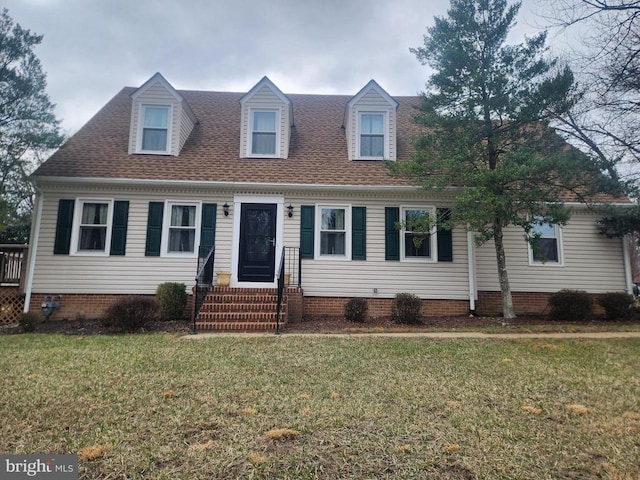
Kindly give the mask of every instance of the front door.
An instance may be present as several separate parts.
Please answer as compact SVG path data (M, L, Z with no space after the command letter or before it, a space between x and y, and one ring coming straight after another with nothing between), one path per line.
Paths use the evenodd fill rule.
M277 204L270 204L242 203L241 210L238 267L238 281L243 282L274 282L276 242L276 222Z

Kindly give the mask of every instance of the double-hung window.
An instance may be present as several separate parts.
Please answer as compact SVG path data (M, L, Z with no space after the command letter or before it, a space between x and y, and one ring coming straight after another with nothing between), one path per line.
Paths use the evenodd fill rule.
M349 225L349 208L344 206L321 206L318 208L319 216L319 253L320 257L348 259L350 252L348 223Z
M367 113L361 112L359 116L360 128L360 133L359 154L360 158L382 159L385 155L384 114L380 112L369 112Z
M401 231L402 240L401 244L403 260L435 261L436 255L435 209L432 207L404 207L402 210L402 223L403 227Z
M553 224L536 222L532 225L531 232L532 239L529 243L530 259L532 264L561 264L562 260L561 255L560 230L558 226Z
M258 156L275 156L277 153L277 134L276 130L277 120L277 111L256 110L252 110L251 121L251 155Z
M143 152L158 153L167 153L169 150L169 130L170 106L142 106L143 117L142 122L141 143L140 150Z
M191 254L195 254L196 242L199 232L199 226L200 206L198 203L180 202L167 202L166 207L169 222L165 222L165 230L164 234L165 238L164 244L165 253L170 255Z
M108 254L108 241L111 235L111 228L113 204L112 200L91 200L77 199L76 204L74 227L71 242L73 254Z

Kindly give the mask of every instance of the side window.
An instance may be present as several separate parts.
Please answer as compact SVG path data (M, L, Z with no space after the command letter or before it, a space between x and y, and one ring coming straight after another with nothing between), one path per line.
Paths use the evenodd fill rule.
M151 153L166 153L170 150L169 145L169 132L170 110L170 106L142 106L142 127L140 143L140 151Z
M77 199L76 204L71 241L71 254L108 254L109 240L111 236L113 210L113 200L83 199Z
M163 250L165 254L194 254L196 250L196 240L199 231L200 203L176 202L166 202L166 217L169 221L165 223L165 229L163 232Z
M559 226L548 223L538 223L533 224L531 232L533 239L529 244L530 260L532 264L544 264L548 263L555 264L560 264L562 259L561 256L560 231Z
M316 236L316 245L319 247L315 249L319 258L351 259L350 207L344 206L334 206L322 205L317 208L318 219L316 223L319 227Z
M360 122L360 158L382 159L385 155L384 115L384 113L361 113L359 118Z
M402 260L411 261L435 261L436 257L435 232L435 211L433 207L402 207L402 214L401 246L402 254ZM428 232L425 232L425 226L428 222L432 222Z
M270 156L274 156L277 154L276 111L266 111L252 110L251 121L251 154L257 156L263 155Z

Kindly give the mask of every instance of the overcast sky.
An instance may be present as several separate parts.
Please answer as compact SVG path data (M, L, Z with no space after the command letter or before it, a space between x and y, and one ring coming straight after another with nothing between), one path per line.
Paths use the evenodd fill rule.
M13 20L35 33L44 35L43 43L35 49L47 75L49 93L66 133L74 133L124 86L139 86L159 70L176 89L213 90L246 92L266 74L284 93L335 93L353 95L373 77L390 95L414 95L423 90L429 71L409 52L409 48L421 46L426 27L433 25L433 16L445 16L450 2L442 0L125 0L3 0ZM521 43L524 34L536 33L541 22L535 0L524 0L517 26L509 37L512 43Z

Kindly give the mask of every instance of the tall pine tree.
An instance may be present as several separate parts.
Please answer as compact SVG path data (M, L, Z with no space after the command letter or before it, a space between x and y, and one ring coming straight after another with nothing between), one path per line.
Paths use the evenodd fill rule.
M589 158L570 148L547 126L549 117L566 112L574 100L574 76L569 68L560 68L546 56L546 31L515 45L506 45L506 38L516 19L521 3L507 5L506 0L452 0L446 18L435 17L435 26L428 28L423 46L411 50L421 62L436 70L429 80L416 121L424 127L424 134L416 143L416 156L413 162L393 166L399 174L412 177L429 190L458 187L451 223L463 223L475 232L478 245L493 239L505 318L515 318L503 238L506 226L521 226L533 243L532 223L565 224L570 214L562 202L567 192L577 195L585 194L599 172Z

